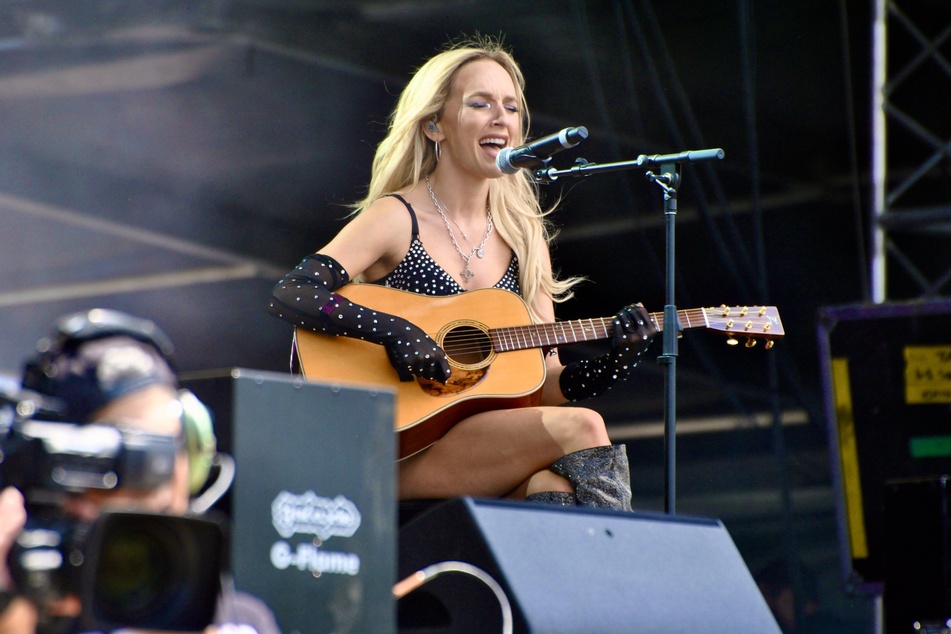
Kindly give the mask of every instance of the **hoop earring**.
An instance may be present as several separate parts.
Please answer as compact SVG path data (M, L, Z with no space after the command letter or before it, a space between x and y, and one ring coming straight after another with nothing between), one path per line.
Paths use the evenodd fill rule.
M439 143L438 141L434 141L435 150L435 158L437 163L438 163L441 157L441 152L440 148Z

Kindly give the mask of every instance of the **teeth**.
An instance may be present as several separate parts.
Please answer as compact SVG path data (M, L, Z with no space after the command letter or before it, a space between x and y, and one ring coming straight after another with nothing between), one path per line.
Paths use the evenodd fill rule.
M487 138L480 141L480 145L488 145L486 144L500 145L505 146L505 140L500 138Z

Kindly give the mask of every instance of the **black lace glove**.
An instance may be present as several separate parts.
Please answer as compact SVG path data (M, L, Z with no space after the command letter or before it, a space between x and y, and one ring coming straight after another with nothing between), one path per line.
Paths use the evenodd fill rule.
M445 383L451 373L445 352L422 330L405 319L356 304L334 292L349 282L349 275L333 257L320 254L310 254L272 289L272 300L269 306L270 313L295 325L326 334L356 338L379 344L385 347L389 359L402 381L410 381L415 376Z
M630 305L620 310L613 319L613 337L610 351L600 357L569 363L564 369L560 377L559 385L564 396L570 401L577 401L595 396L609 389L618 381L626 379L638 363L643 353L649 346L656 332L654 325L642 305Z

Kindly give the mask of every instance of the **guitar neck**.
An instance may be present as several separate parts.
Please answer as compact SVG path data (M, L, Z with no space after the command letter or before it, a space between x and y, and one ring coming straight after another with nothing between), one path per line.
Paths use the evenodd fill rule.
M550 347L575 343L605 339L614 335L613 317L608 317L571 320L545 324L492 328L488 332L494 348L497 352ZM681 328L695 328L708 326L704 309L677 310ZM663 312L649 313L650 318L658 332L663 331L665 317Z

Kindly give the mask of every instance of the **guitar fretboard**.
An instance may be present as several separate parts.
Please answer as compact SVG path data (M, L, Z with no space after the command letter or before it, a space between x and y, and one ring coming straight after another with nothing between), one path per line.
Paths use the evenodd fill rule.
M601 317L542 324L495 328L490 329L489 333L494 349L499 352L548 347L610 338L614 333L613 317ZM706 327L708 323L705 309L697 308L676 311L682 329ZM658 332L662 331L665 321L663 312L650 313L650 318Z

